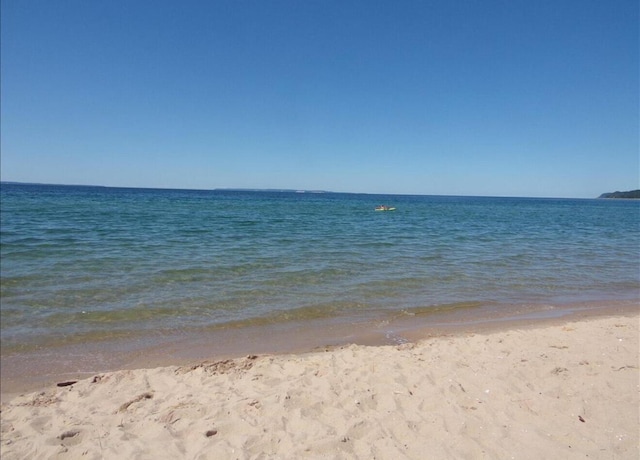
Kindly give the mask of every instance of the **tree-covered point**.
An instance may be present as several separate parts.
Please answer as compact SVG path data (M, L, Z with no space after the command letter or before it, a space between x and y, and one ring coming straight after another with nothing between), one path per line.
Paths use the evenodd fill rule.
M633 191L628 191L622 192L618 191L609 193L604 193L598 198L640 198L640 190L631 190Z

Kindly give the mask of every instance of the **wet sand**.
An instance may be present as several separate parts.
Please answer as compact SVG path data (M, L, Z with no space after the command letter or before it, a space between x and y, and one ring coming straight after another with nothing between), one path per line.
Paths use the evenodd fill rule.
M93 337L64 346L44 343L36 349L12 352L3 347L0 354L0 400L5 401L20 392L34 391L64 380L80 380L104 372L189 364L206 360L217 360L240 357L250 354L280 354L305 353L321 347L355 344L362 345L396 345L449 334L465 334L549 324L589 317L638 311L638 302L625 300L603 302L596 301L550 306L540 305L524 306L514 305L493 310L476 308L425 308L423 314L407 314L401 311L391 315L372 314L359 317L335 317L323 319L260 324L253 326L177 331L136 332L130 337L118 337L111 340Z

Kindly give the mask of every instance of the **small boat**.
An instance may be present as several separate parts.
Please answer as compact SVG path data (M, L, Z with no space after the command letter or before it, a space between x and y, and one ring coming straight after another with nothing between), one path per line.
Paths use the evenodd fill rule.
M397 209L394 207L390 207L385 205L375 206L375 211L394 211Z

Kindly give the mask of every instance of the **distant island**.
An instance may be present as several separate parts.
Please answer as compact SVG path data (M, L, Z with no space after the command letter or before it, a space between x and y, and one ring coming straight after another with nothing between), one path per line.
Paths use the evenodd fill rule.
M640 190L631 190L633 191L628 191L622 192L618 191L609 193L604 193L598 197L601 198L624 198L639 199L640 197Z

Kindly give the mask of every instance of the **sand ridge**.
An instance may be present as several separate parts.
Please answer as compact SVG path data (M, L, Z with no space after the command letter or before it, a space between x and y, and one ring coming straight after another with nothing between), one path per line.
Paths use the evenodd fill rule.
M291 458L333 459L516 458L594 458L639 459L639 323L638 314L582 320L566 324L479 334L467 334L430 338L415 344L392 346L343 346L301 354L247 357L178 367L117 371L15 398L1 405L2 460L29 458L109 459L122 458L254 459Z

